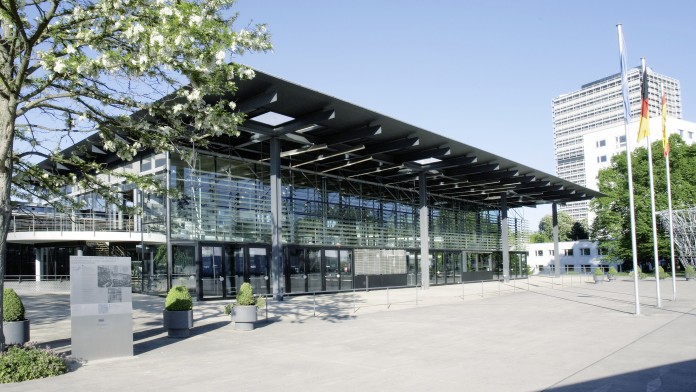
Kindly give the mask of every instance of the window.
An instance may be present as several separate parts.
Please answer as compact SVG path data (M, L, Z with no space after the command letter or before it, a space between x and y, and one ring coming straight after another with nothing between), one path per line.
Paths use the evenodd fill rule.
M543 256L543 250L536 250L536 256Z
M141 168L141 172L143 172L151 170L152 166L152 162L151 157L147 157L142 159Z
M692 131L688 131L688 139L693 139L693 133Z
M598 163L602 163L607 161L607 157L606 155L602 155L597 157L597 161Z
M581 272L584 273L590 273L591 271L591 265L581 265Z
M626 143L626 137L625 135L621 135L616 138L617 143L619 146L620 147L625 147Z
M564 249L564 256L573 256L573 249Z
M599 247L598 250L598 255L607 255L608 253L608 252L607 248Z
M598 147L602 147L606 146L606 140L602 139L604 140L600 140L596 142L596 146Z
M582 248L581 251L581 255L585 256L589 256L590 254L590 248Z
M554 256L554 250L549 250L549 254L550 256Z

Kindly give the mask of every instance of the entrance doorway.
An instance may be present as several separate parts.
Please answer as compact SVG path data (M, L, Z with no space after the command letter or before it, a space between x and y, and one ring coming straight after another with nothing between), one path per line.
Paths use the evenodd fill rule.
M295 247L287 247L285 257L286 291L290 293L348 290L353 288L353 250L337 249L319 249Z

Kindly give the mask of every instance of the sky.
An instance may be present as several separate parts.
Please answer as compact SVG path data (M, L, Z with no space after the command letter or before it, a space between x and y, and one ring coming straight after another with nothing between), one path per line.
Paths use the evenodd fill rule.
M622 23L629 67L638 66L642 57L655 72L680 80L683 119L696 121L696 1L501 1L443 0L439 1L377 0L328 1L323 0L239 0L233 9L239 13L236 28L253 23L266 23L272 35L273 53L247 54L235 60L276 76L554 175L555 169L551 101L557 96L578 90L582 85L619 72L619 58L617 24ZM529 229L536 230L540 219L551 212L550 205L517 211L529 221Z

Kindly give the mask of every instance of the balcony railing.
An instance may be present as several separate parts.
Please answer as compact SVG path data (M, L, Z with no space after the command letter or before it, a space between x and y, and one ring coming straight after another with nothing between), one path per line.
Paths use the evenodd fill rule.
M47 215L42 214L30 215L25 215L13 214L10 231L12 232L46 232L50 231L57 232L132 232L136 231L136 220L134 216L123 214L95 213L59 213ZM147 232L149 225L144 225Z

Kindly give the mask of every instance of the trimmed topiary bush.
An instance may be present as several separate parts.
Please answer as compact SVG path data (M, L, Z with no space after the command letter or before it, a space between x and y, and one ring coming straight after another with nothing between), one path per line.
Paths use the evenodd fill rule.
M21 300L17 293L13 289L9 288L5 288L3 291L3 322L12 322L21 321L25 320L25 309Z
M618 273L614 266L611 266L608 271L607 274L612 276L616 276Z
M253 295L253 289L250 283L246 282L241 285L241 286L239 291L237 295L237 304L243 306L255 305L256 301Z
M594 275L598 276L603 275L604 275L604 272L602 268L600 267L596 267L594 271Z
M165 300L165 310L170 311L185 311L192 310L193 303L192 298L188 290L185 286L175 286L170 289Z
M67 372L67 365L65 359L52 351L29 346L12 346L4 353L0 353L0 383L8 383L17 382L60 375Z

